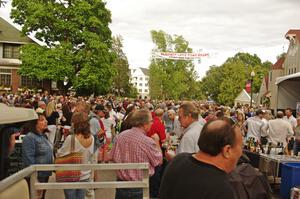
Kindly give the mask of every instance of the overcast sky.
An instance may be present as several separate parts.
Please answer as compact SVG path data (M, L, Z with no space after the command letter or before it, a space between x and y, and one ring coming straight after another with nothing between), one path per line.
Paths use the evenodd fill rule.
M124 42L124 50L127 55L129 61L130 67L148 67L150 62L151 50L153 46L150 33L151 30L162 30L170 34L182 35L190 44L194 51L202 49L202 52L214 53L210 58L203 58L201 63L196 65L196 69L200 77L204 76L210 65L220 65L229 57L238 52L248 52L252 54L256 53L263 61L268 60L274 63L277 55L287 50L288 42L284 37L285 33L290 29L300 28L299 14L300 0L107 0L107 7L112 11L112 23L110 26L114 35L122 35ZM10 4L5 7L0 9L0 17L9 18Z

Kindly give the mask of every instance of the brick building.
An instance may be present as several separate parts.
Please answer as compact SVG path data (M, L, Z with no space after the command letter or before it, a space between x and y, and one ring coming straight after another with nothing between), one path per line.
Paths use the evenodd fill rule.
M20 31L12 25L2 18L0 16L0 92L16 92L24 88L33 88L46 90L50 90L50 81L38 81L35 79L31 79L25 76L20 76L17 72L19 69L21 63L20 59L20 47L25 44L32 43L36 43L32 39L27 36L22 36Z

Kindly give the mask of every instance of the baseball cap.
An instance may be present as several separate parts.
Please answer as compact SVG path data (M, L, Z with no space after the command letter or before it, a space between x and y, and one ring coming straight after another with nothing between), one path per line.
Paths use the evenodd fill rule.
M103 105L101 104L97 104L95 107L95 111L105 111L105 109Z

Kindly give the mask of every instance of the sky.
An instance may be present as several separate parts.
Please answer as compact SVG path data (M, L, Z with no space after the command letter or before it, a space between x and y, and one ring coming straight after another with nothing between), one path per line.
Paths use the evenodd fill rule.
M188 41L191 48L196 52L200 50L211 54L210 57L201 59L201 63L195 62L196 69L200 78L202 78L211 65L221 65L229 57L233 56L238 52L248 52L251 54L256 54L264 61L268 60L275 64L277 55L287 51L288 45L288 41L284 37L288 30L300 28L299 14L300 0L107 0L107 8L111 10L112 18L112 22L110 25L113 35L122 35L124 50L126 54L131 68L140 67L148 68L150 63L151 51L154 45L151 39L150 30L162 30L171 35L181 35ZM10 2L5 7L0 9L0 16L9 20Z

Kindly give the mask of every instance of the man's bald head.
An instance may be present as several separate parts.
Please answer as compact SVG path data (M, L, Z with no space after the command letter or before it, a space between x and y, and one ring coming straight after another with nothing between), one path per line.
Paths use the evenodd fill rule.
M212 156L216 156L220 153L221 153L224 146L229 145L234 146L236 141L236 134L235 127L232 127L232 126L228 121L219 119L217 120L212 120L205 124L201 132L201 134L198 141L198 145L201 151L208 154Z

